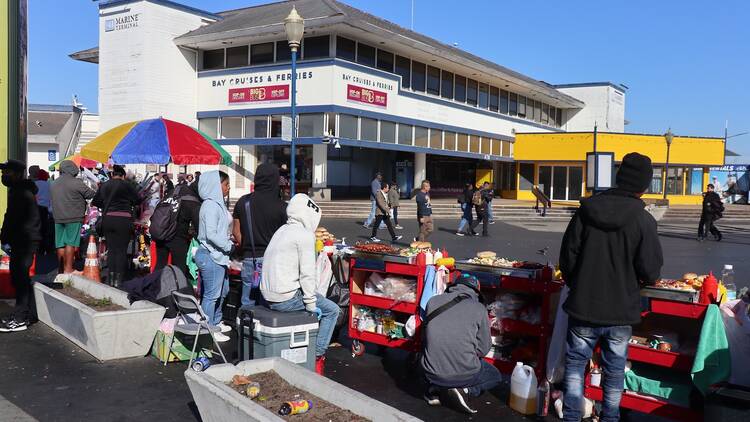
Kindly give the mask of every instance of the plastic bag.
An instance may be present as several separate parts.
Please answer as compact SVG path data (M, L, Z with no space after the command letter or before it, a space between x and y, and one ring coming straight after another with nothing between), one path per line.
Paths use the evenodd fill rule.
M315 292L325 297L327 295L333 276L333 272L331 262L327 254L322 252L321 251L316 261L316 272L318 277L318 281Z

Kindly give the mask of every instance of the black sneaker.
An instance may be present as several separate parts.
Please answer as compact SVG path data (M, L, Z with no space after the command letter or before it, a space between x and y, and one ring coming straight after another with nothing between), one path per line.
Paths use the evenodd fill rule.
M440 394L440 401L443 405L469 414L473 414L477 413L477 410L471 408L468 403L468 394L466 389L452 388L450 389L442 390Z
M15 319L11 319L11 320L1 325L0 326L0 332L14 332L23 331L28 328L28 321L16 321Z

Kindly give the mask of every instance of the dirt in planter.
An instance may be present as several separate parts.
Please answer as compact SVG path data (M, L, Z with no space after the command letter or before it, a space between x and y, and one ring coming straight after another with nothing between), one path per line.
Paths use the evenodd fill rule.
M273 370L248 376L252 381L260 384L260 395L253 401L277 415L282 404L288 401L307 400L312 401L312 407L306 414L287 416L279 416L286 420L312 422L346 421L355 422L366 422L370 420L343 409L307 392L290 385ZM229 386L244 395L245 386L235 386L230 381Z
M90 307L99 312L112 311L126 310L126 308L113 303L110 298L97 299L67 284L61 289L57 290L57 291L82 303L85 305Z

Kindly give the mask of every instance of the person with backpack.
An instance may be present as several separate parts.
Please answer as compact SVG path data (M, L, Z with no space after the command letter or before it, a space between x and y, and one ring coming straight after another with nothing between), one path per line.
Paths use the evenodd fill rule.
M171 264L180 269L187 278L189 274L187 264L188 251L191 241L198 233L201 200L198 191L198 184L178 184L173 195L158 204L150 219L150 232L152 240L156 242L157 251L155 271L164 268L168 263L171 254Z
M723 217L724 207L723 203L713 184L707 184L707 193L704 193L704 197L702 205L702 210L698 230L698 241L704 241L709 232L713 235L716 241L721 241L723 236L721 232L716 228L715 223L717 220Z
M475 235L475 233L472 227L473 219L473 208L472 201L475 190L472 184L467 182L462 193L458 198L458 203L460 204L462 212L462 217L456 232L457 237L466 235L465 231L468 227L468 234Z
M482 225L482 237L488 237L488 226L489 222L488 213L488 205L492 198L492 193L489 187L489 183L484 181L482 188L475 190L472 196L472 204L475 208L477 216L477 219L473 222L471 227L472 231L481 223ZM475 231L474 235L479 235Z
M259 297L258 292L263 265L263 256L268 245L275 232L286 223L287 217L286 211L287 205L281 198L280 194L279 177L279 169L275 164L265 163L257 167L254 178L254 191L239 198L234 208L233 215L233 234L236 242L241 248L243 257L241 276L242 282L241 305L246 306L253 305Z
M420 362L427 385L424 398L431 405L444 405L471 414L478 412L469 405L469 397L478 397L485 391L491 390L501 383L502 377L498 369L484 360L492 345L488 315L477 278L468 274L463 274L447 287L445 293L432 297L427 304L425 315L422 321L423 351Z
M119 288L122 281L128 279L129 266L128 264L127 247L133 235L134 229L134 219L133 215L134 209L141 201L133 184L125 180L125 171L122 166L114 165L110 179L101 185L92 201L92 206L96 206L100 211L101 224L97 226L102 230L97 234L106 238L107 252L108 275L105 280L109 285Z

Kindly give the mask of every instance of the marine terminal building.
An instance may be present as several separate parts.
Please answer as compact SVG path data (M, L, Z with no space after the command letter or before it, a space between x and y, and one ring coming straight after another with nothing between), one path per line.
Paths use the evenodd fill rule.
M567 152L566 148L548 146L562 141L551 135L592 131L595 121L602 132L622 133L625 126L625 88L611 83L552 85L532 78L334 0L302 0L274 3L211 14L167 0L113 0L100 3L99 46L70 55L75 59L98 63L100 128L102 132L125 122L161 116L193 125L219 140L235 159L230 170L235 196L250 187L254 169L259 162L289 163L289 143L281 138L283 117L290 114L290 52L282 23L294 4L306 23L298 64L297 103L297 175L299 191L311 190L320 199L366 196L374 172L381 171L387 180L397 180L404 192L409 192L423 179L430 178L436 195L455 193L468 181L492 181L505 197L526 199L530 184L541 183L550 166L549 193L555 200L577 200L584 192L584 156L550 156L549 151ZM687 164L699 168L723 164L723 158L696 150ZM519 134L536 133L533 147L523 149L523 162L518 162ZM330 144L321 143L326 134L335 140Z

